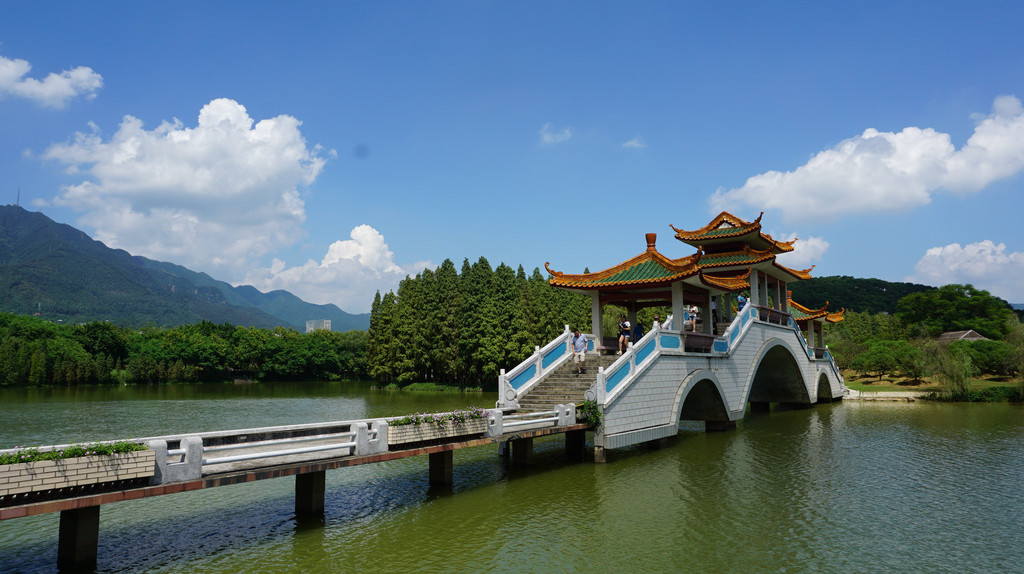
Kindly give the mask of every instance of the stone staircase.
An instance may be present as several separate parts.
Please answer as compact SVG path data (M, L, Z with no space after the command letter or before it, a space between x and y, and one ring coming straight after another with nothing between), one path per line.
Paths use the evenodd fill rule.
M576 376L576 368L571 359L565 364L542 380L536 387L519 399L520 406L519 410L532 412L553 410L556 405L569 403L578 404L583 401L585 392L596 382L598 367L607 367L620 357L616 355L600 355L596 353L588 353L586 363L587 373Z

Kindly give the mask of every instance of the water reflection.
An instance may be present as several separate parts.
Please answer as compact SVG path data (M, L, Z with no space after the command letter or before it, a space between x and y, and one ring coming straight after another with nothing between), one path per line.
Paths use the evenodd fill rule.
M663 449L636 448L610 453L609 464L565 463L561 439L536 440L535 467L515 470L490 447L456 451L452 489L430 489L426 457L328 471L323 525L295 520L292 479L280 479L106 506L101 513L100 568L103 572L372 571L716 571L730 572L1013 571L1024 562L1024 495L1018 485L1024 473L1024 418L1018 405L838 404L751 414L734 431L705 433L688 424ZM241 399L216 388L211 396L178 389L159 392L188 394L153 400L103 393L40 401L0 402L0 427L6 432L51 436L55 428L72 428L61 416L86 422L99 413L118 413L89 427L107 437L115 430L132 433L170 405L190 411L188 421L211 428L245 427L297 419L308 422L488 404L485 396L416 398L325 383L319 393L291 387ZM57 515L0 522L0 572L47 572L55 569ZM27 408L44 415L25 430L12 429L8 416Z

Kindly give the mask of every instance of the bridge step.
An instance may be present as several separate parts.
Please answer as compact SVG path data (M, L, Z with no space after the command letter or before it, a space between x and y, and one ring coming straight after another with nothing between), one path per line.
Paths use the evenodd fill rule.
M578 404L583 401L585 392L596 382L598 367L607 367L620 357L616 355L599 355L595 353L588 353L586 364L587 373L577 376L575 365L570 361L550 374L528 393L519 400L521 410L528 411L544 411L551 410L558 404L574 403Z

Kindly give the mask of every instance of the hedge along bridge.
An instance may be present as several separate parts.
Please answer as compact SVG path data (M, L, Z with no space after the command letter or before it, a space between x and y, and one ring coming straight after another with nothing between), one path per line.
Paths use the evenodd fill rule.
M94 569L97 563L100 506L104 504L290 476L295 476L295 513L299 519L323 517L326 470L428 455L429 485L445 487L453 483L453 450L495 443L517 468L531 463L534 438L564 433L567 456L581 460L584 452L586 424L576 422L576 406L567 403L543 412L515 413L500 409L482 410L482 417L440 427L431 423L407 425L388 424L391 419L369 419L131 439L149 446L147 451L0 466L0 521L60 511L57 561L60 568ZM67 444L40 448L57 451Z
M571 376L567 367L572 355L573 336L569 329L512 370L499 374L499 408L538 408L554 400L595 400L604 418L594 437L595 460L604 461L605 451L675 436L680 420L703 420L708 430L728 429L744 416L748 402L756 409L767 410L772 402L806 405L843 398L846 391L844 381L822 338L823 323L841 321L843 312L828 313L828 304L814 311L793 301L787 283L811 277L808 272L788 268L776 262L776 256L792 251L795 240L780 243L761 231L760 216L750 223L724 211L701 229L686 231L672 227L678 240L697 248L697 253L676 259L664 256L656 249L656 234L647 234L647 251L601 272L572 275L548 269L552 286L591 296L592 320L587 349L588 375ZM603 305L616 304L627 309L629 323L636 327L639 308L671 306L672 318L651 330L609 361L600 353L617 351L617 341L601 338ZM749 303L738 297L748 291Z

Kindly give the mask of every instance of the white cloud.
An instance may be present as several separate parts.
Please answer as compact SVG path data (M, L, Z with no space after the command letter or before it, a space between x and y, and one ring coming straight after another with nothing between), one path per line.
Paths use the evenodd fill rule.
M92 100L103 84L102 76L88 67L81 66L59 73L50 73L42 80L26 77L32 66L24 59L10 59L0 56L0 97L7 94L28 99L42 106L56 108L64 108L70 99L80 95Z
M989 239L963 246L954 243L941 247L930 248L914 267L914 274L906 278L907 281L939 286L953 283L962 284L971 284L980 289L984 289L1012 303L1024 303L1024 252L1013 252L1007 253L1005 243L996 244Z
M308 148L299 128L301 122L286 114L254 123L243 106L230 99L215 99L201 109L196 128L184 127L180 121L164 122L152 130L146 130L139 119L126 115L116 133L105 142L94 124L90 134L77 133L72 141L50 146L42 157L66 164L69 174L81 174L89 179L64 187L54 203L82 212L80 223L96 228L95 239L138 255L175 262L195 269L238 276L244 269L251 268L253 259L302 237L306 209L296 187L314 182L325 162L319 147Z
M978 118L974 133L958 152L952 144L950 136L930 128L909 127L897 133L867 129L860 135L841 142L834 148L817 153L805 164L790 172L769 171L752 177L740 188L716 191L709 200L713 211L736 210L740 206L779 210L789 222L809 218L831 218L854 213L887 212L905 210L930 203L933 192L943 189L957 193L969 193L979 191L994 181L1016 175L1024 168L1024 108L1015 96L1000 96L994 100L992 114Z
M621 147L627 149L640 149L648 147L645 140L639 135L630 140L621 144Z
M807 269L821 260L824 254L830 246L829 242L820 237L812 236L797 240L793 245L794 251L777 256L779 263L788 267L800 270ZM782 241L790 241L796 238L796 234L790 234L781 239L780 236L772 236Z
M540 142L545 145L551 145L561 143L567 141L572 137L573 129L570 127L566 127L558 131L553 131L550 123L544 124L539 132Z
M398 283L407 275L414 275L433 265L428 262L419 262L408 266L404 269L394 262L394 255L390 250L383 236L374 228L366 224L355 227L350 234L350 239L332 243L320 262L309 260L301 266L287 267L284 262L275 259L270 268L261 268L249 273L242 283L250 284L262 291L281 289L287 290L307 301L319 304L336 303L346 311L355 313L368 312L376 291L384 292L397 289Z

